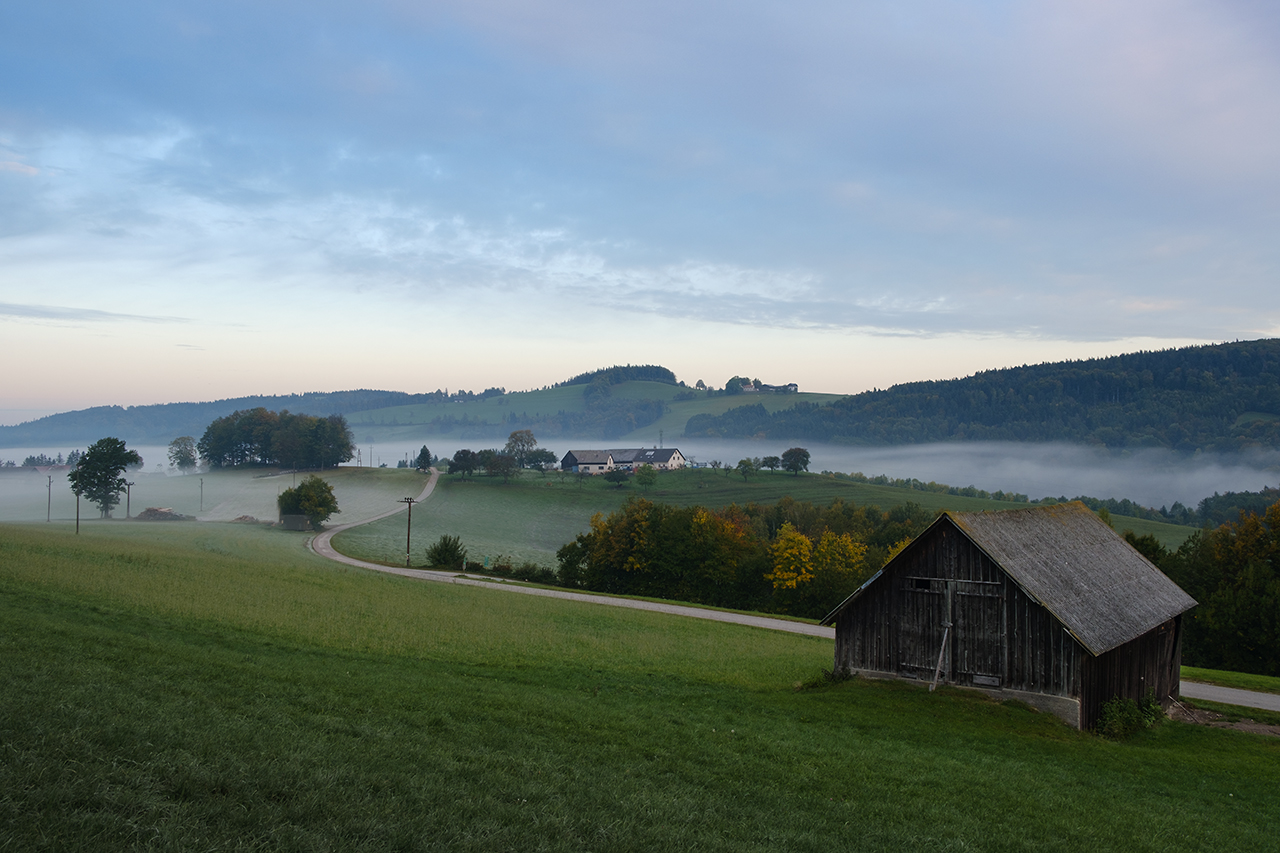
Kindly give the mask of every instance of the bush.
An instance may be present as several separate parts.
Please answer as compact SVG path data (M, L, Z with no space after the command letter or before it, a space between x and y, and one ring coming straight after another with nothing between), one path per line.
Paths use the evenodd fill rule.
M462 545L460 537L445 534L434 544L429 547L426 552L427 561L430 566L439 568L462 569L466 564L466 550Z
M556 573L551 569L526 561L512 570L511 574L514 579L548 585L556 585L557 581Z
M317 476L309 475L297 486L283 491L278 498L278 505L281 515L305 515L314 529L320 530L322 525L333 514L340 512L330 483Z
M1097 733L1105 737L1116 740L1127 738L1140 731L1153 726L1164 718L1164 712L1150 688L1140 702L1124 697L1113 697L1104 704L1096 728Z

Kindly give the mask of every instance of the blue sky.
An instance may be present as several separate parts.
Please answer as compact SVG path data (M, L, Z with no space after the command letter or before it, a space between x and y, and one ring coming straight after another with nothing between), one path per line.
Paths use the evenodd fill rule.
M12 4L0 8L0 357L6 365L0 423L73 408L341 388L536 387L606 363L665 363L684 379L721 383L735 372L823 391L849 391L1012 364L1280 334L1280 9L1265 2L846 3L654 2L124 2Z

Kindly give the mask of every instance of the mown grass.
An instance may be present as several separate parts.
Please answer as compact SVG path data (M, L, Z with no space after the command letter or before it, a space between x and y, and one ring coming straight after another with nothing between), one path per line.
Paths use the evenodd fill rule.
M853 503L879 505L883 510L912 500L930 510L948 509L966 511L1024 508L1028 505L859 483L817 474L763 473L747 479L708 468L660 473L657 486L645 492L632 484L620 489L597 477L580 478L575 475L527 473L509 483L483 476L463 481L454 476L442 476L433 497L414 509L414 561L417 566L428 546L444 534L461 536L472 560L507 558L552 566L556 549L588 529L590 517L597 512L610 513L633 495L681 505L699 504L715 507L752 502L773 503L787 496L825 506L837 497ZM333 545L344 554L375 562L404 564L405 520L399 516L338 534ZM1193 529L1114 515L1116 530L1132 529L1140 535L1151 532L1162 542L1175 548Z
M1276 694L1280 694L1280 678L1246 673L1240 673L1184 666L1181 670L1181 677L1185 680L1200 682L1226 687Z
M1169 723L1117 744L1068 729L1052 718L961 691L927 692L911 685L856 681L801 691L793 687L829 662L829 642L751 629L327 568L296 547L298 539L268 531L189 525L165 539L120 528L76 539L63 529L0 527L0 748L0 849L305 850L1062 850L1273 849L1280 751L1275 740Z

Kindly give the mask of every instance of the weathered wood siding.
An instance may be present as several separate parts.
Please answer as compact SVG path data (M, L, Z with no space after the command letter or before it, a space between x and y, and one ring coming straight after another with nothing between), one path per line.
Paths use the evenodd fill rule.
M941 652L943 681L964 686L997 687L1066 696L1079 695L1083 648L1045 608L1031 600L1005 573L953 526L941 525L903 554L892 567L841 613L836 624L836 666L845 671L872 670L931 680Z
M1081 691L1081 727L1091 728L1097 723L1103 703L1116 696L1142 700L1150 689L1166 711L1172 698L1180 697L1181 638L1182 628L1180 615L1133 640L1097 657L1084 656Z

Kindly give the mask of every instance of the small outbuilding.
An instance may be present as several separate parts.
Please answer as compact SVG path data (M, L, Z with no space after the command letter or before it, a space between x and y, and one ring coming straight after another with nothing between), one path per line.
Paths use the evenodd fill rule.
M1182 614L1197 603L1083 504L1073 503L997 512L946 512L822 621L836 628L835 671L871 676L908 678L982 689L1053 712L1078 728L1093 728L1106 701L1118 696L1141 700L1150 690L1164 708L1179 696Z

